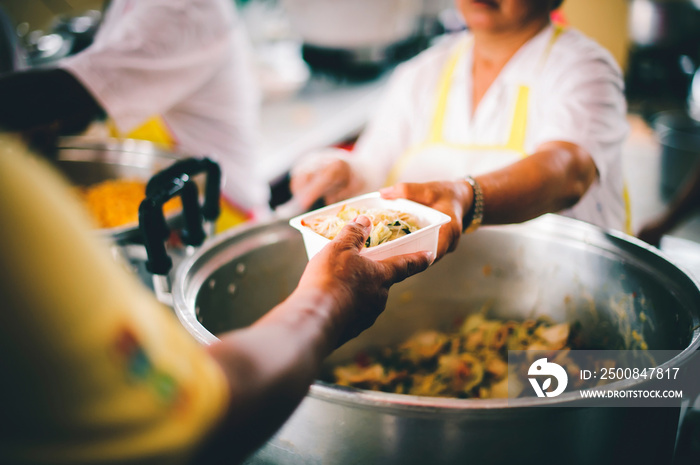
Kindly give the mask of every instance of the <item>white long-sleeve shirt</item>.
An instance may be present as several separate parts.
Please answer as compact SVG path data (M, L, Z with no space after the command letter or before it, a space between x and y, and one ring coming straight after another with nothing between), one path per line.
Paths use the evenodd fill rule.
M252 71L252 63L245 34L230 0L113 0L92 45L82 52L63 61L60 65L78 78L101 104L120 131L126 133L136 128L153 116L160 115L176 140L178 150L186 153L210 155L221 164L225 181L223 192L244 210L267 206L269 188L258 171L259 92Z

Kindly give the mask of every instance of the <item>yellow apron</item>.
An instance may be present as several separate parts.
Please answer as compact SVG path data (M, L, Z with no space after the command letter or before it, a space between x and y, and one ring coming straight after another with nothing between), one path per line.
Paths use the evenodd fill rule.
M426 140L406 151L393 166L384 185L390 185L400 182L424 182L441 180L470 175L477 175L502 168L528 156L525 146L530 87L526 84L519 85L512 112L510 132L503 144L489 145L452 143L444 139L444 125L450 89L456 68L461 58L472 43L468 38L459 43L455 50L449 58L438 83L435 109ZM543 66L554 44L564 30L561 26L556 26L539 64L539 69ZM631 223L629 198L626 185L623 190L623 198L625 206L625 227L627 232L631 232Z
M142 125L128 133L121 133L112 120L108 120L107 127L109 131L110 137L135 139L148 141L160 146L167 150L175 150L178 142L161 116L156 115L150 118ZM239 207L232 201L222 195L220 202L220 216L216 223L215 229L217 233L241 224L251 219L251 214Z

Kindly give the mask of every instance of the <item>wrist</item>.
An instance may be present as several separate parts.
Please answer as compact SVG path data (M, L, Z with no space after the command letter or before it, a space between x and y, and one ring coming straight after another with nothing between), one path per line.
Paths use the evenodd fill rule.
M336 293L324 290L322 286L299 286L284 303L289 305L300 320L304 320L304 324L311 324L320 330L320 334L325 340L329 352L334 348L341 334L348 323L347 313L341 304L341 299L337 297Z
M470 176L466 176L464 181L471 193L471 201L469 207L465 208L465 212L463 220L463 231L466 233L470 233L475 231L480 227L483 222L484 210L484 202L483 193L480 185L477 180Z

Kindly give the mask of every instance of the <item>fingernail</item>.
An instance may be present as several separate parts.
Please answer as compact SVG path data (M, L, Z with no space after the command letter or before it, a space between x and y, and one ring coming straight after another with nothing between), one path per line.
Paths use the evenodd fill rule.
M428 257L429 263L430 264L434 263L435 257L436 257L434 252L428 251L430 252L426 252L426 256Z
M354 222L355 222L361 225L366 229L371 227L371 222L368 217L362 215L355 218Z

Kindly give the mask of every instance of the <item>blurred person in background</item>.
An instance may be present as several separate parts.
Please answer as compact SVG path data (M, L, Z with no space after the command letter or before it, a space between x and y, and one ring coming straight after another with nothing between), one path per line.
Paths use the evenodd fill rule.
M400 187L388 196L401 192L430 204L442 194L465 201L459 208L468 218L453 218L458 238L463 226L521 222L552 211L608 228L629 231L629 211L623 186L621 149L628 132L622 73L612 56L598 44L574 30L552 25L549 15L562 4L562 0L456 0L469 31L448 38L397 68L391 78L386 96L350 154L324 153L306 158L292 170L291 190L299 203L306 208L320 198L329 203L399 182L446 182L422 186ZM472 204L478 196L479 206Z
M390 285L426 268L433 257L423 252L376 261L358 255L372 228L368 217L360 217L346 226L332 242L310 261L294 293L249 327L218 335L220 341L205 348L198 345L168 310L130 274L115 263L67 188L43 160L31 157L21 145L0 135L0 210L3 214L3 226L0 230L0 262L7 271L0 283L0 352L0 371L3 375L0 392L0 462L4 464L111 464L238 463L271 436L295 409L318 374L323 359L338 346L370 326L385 307Z
M35 69L0 76L0 128L24 132L40 150L50 150L55 144L55 135L78 133L104 112L108 115L108 126L112 136L150 140L168 148L186 153L212 156L222 167L225 180L223 190L229 208L225 210L231 224L268 212L269 186L258 174L257 146L260 96L252 71L252 64L244 28L230 0L111 0L92 46L60 62L57 68Z

